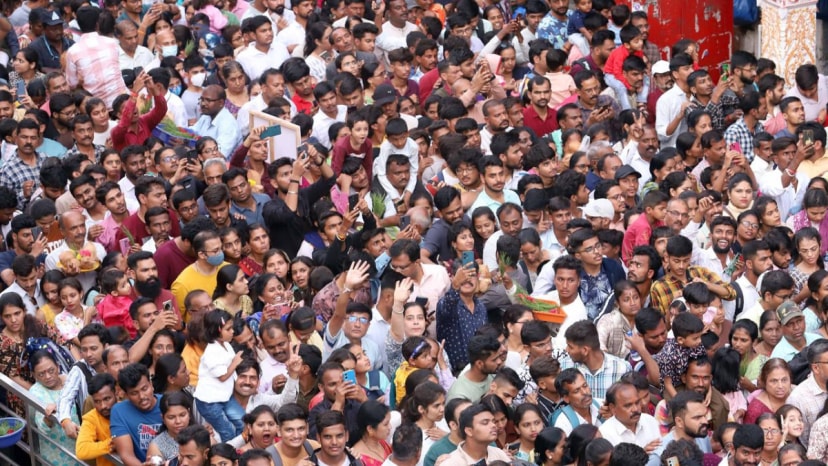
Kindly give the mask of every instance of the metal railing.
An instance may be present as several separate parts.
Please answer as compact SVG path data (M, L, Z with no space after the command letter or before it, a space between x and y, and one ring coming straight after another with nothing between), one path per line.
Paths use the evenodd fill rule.
M50 462L41 455L41 445L48 445L52 448L57 448L64 457L73 461L79 466L86 466L95 462L88 463L77 458L74 451L67 450L64 446L49 437L48 433L40 429L35 422L33 414L38 413L45 416L46 412L44 404L31 396L30 392L4 374L0 373L0 387L10 394L17 396L24 404L27 413L26 420L25 435L15 445L28 455L29 463L22 463L8 456L0 450L0 463L17 466L51 466ZM0 404L0 412L5 416L19 417L19 414L15 412L5 405ZM106 455L107 459L117 466L124 466L120 459L115 455ZM57 425L58 421L52 414L48 418Z

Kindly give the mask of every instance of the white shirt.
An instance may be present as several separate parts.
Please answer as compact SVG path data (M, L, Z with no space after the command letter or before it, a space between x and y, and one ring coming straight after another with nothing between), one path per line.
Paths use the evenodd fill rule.
M251 110L260 112L266 108L267 108L267 104L264 100L263 94L260 94L243 105L239 110L237 114L237 122L238 126L242 132L242 134L245 138L249 133L249 113Z
M751 169L758 181L766 174L772 172L774 168L774 164L767 162L760 157L756 156L750 165ZM754 148L755 153L756 148Z
M806 121L812 121L816 120L819 113L826 108L826 104L828 104L828 85L826 85L826 76L819 73L818 78L817 87L818 91L817 96L817 101L803 96L799 89L796 85L789 90L786 97L798 97L802 102L805 112Z
M783 221L787 219L789 212L796 206L801 206L810 178L803 173L796 172L797 186L795 189L792 182L787 187L783 187L782 182L782 173L778 167L758 179L762 194L772 197L776 202Z
M386 342L386 338L390 330L390 323L386 321L380 312L374 307L372 310L372 319L368 330L364 338L369 339L376 343L382 353L385 353Z
M615 446L622 442L631 443L641 446L642 448L654 440L662 438L661 437L658 421L652 416L642 412L634 432L619 422L614 416L607 420L600 426L599 430L603 438L607 440Z
M246 49L239 53L236 59L242 66L247 76L252 80L257 80L265 70L272 68L279 68L283 62L290 58L287 48L280 42L274 41L271 45L267 53L261 51L256 48L254 43L250 43Z
M233 393L233 387L236 376L235 371L223 382L218 379L224 375L235 357L235 353L229 343L214 342L207 345L199 363L199 379L193 395L196 400L207 403L224 402L229 400Z
M266 358L260 363L261 370L261 374L258 392L261 393L272 393L272 379L278 375L283 375L287 376L287 368L286 364L276 361L273 357L268 354Z
M300 25L299 23L294 20L277 34L275 38L277 40L286 47L293 45L298 46L304 46L305 40L305 28Z
M559 414L556 420L554 426L564 431L568 437L574 428L568 418L563 414ZM599 419L599 411L592 405L590 405L590 411L591 419L589 423L598 427L601 423ZM585 419L579 414L576 411L575 414L579 422L579 425L587 423L587 420Z
M328 133L329 128L336 122L345 122L347 114L347 106L343 105L337 105L336 108L337 113L334 118L330 117L320 110L313 117L313 128L312 135L318 142L326 147L326 148L331 149L332 145Z
M744 304L743 305L742 312L752 309L758 303L760 298L758 288L761 284L761 275L757 281L757 286L754 286L747 278L744 274L734 282L739 285L742 292ZM735 315L735 301L725 301L725 309L726 313L725 318L731 321L734 321ZM727 306L728 303L734 303L732 312L728 313L729 310Z
M137 200L135 192L135 187L133 183L125 176L117 183L121 189L125 199L126 206L129 211L133 212L138 210L140 206Z
M166 93L165 98L168 107L167 116L168 114L178 127L188 127L188 118L186 108L181 98L168 90Z
M389 64L387 57L388 52L400 48L407 48L406 38L411 32L418 31L418 27L412 23L406 22L402 28L397 28L388 22L383 25L382 33L376 37L375 52L378 58L382 60L387 65Z
M119 66L121 70L132 70L138 67L146 68L153 61L154 57L153 53L146 47L138 45L132 57L129 56L123 49L119 47Z
M46 303L40 287L40 280L37 280L34 296L30 296L16 281L1 293L0 291L0 297L10 293L16 293L21 297L24 303L26 312L29 315L34 316L38 308ZM35 302L32 302L31 298L34 298Z
M680 123L672 134L668 136L666 132L668 126L681 111L681 106L687 99L685 92L676 84L658 99L656 106L656 129L662 148L667 147L675 147L676 139L680 133L687 131L687 126L686 119L682 118Z
M566 349L566 340L564 336L567 329L574 323L588 318L586 308L579 295L576 292L576 297L573 302L567 305L560 304L567 316L561 325L557 335L553 340L553 347L557 349ZM545 295L536 296L537 298L549 300L560 303L559 292L555 290Z

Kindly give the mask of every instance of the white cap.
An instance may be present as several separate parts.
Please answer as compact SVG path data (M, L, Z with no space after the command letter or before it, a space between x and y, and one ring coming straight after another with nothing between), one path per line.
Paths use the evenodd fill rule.
M651 70L653 74L661 74L670 73L669 62L661 60L653 64Z
M586 204L586 205L583 209L584 216L612 219L614 218L615 213L613 205L608 199L594 199Z

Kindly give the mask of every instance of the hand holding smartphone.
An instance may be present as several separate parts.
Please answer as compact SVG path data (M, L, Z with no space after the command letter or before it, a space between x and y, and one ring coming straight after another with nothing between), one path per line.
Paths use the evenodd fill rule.
M357 383L354 370L348 370L343 372L343 381L346 382L350 382L355 385L357 384Z

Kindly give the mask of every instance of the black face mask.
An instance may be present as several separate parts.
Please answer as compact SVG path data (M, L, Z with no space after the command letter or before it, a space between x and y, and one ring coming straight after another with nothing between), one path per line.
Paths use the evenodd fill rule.
M134 286L137 292L140 296L145 297L151 299L155 299L161 294L162 288L160 281L156 277L152 277L146 281L135 280Z

